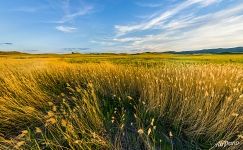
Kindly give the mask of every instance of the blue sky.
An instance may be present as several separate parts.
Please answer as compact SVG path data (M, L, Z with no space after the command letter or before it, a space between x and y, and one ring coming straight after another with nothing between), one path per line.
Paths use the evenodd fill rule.
M243 0L0 0L0 50L15 50L33 53L44 53L48 52L61 53L69 53L70 51L89 52L126 52L128 53L150 51L172 51L195 50L208 48L229 47L243 46Z

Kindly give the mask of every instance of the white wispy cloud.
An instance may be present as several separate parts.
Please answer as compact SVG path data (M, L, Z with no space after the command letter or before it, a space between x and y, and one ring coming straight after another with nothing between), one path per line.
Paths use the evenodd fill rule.
M116 42L127 43L125 47L131 50L143 50L162 51L173 50L177 51L186 50L191 50L208 48L229 47L239 46L243 46L243 4L239 4L226 8L224 8L215 12L210 12L205 14L197 15L195 13L187 14L182 13L178 16L171 18L170 20L164 21L162 25L157 25L160 29L160 31L156 33L148 35L132 36L128 34L120 37L119 36L114 39ZM216 3L216 1L203 1L199 6L205 7L205 5L210 5ZM198 2L202 2L201 0L189 1L194 3Z
M128 42L137 41L143 39L140 37L129 37L125 38L114 38L113 41L120 42Z
M223 0L189 0L192 2L196 3L200 3L201 6L205 6L204 7L212 4L221 2Z
M76 18L82 16L89 14L93 8L92 6L89 6L85 7L82 9L76 12L70 13L67 14L63 16L61 20L57 21L60 23L65 23L69 21L71 21Z
M63 3L62 7L63 9L64 14L62 18L58 21L56 22L61 23L66 23L73 20L78 17L87 15L88 14L92 12L93 10L93 6L86 4L84 4L80 5L79 9L75 11L72 9L75 9L70 6L70 1L68 0L64 0Z
M62 0L58 1L46 0L50 8L57 12L62 12L62 15L59 20L52 21L48 21L48 23L52 23L57 24L59 25L55 27L59 31L67 33L72 33L74 32L79 28L75 27L69 25L75 25L75 22L73 22L83 16L85 16L93 12L94 7L92 5L82 2L84 1L79 1L79 3L74 5L71 0Z
M77 29L78 28L66 26L57 26L56 29L62 32L69 33L75 32Z
M154 17L148 21L140 23L133 25L115 25L115 29L117 30L117 36L121 36L130 32L145 30L147 30L157 26L161 26L162 25L169 19L180 12L190 7L195 4L198 4L202 6L207 6L212 4L218 2L217 0L188 0L176 5L173 9L167 10L167 11L160 14L155 17Z
M114 42L105 40L92 40L89 42L93 43L104 46L113 46L116 44Z

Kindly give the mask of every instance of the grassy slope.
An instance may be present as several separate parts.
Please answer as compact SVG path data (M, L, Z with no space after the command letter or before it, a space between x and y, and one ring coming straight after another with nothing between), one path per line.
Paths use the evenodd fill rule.
M197 56L185 55L174 55L168 54L156 55L76 55L21 55L1 56L0 62L0 149L14 148L35 149L124 149L173 149L193 149L197 148L208 149L221 140L233 141L237 140L242 142L242 108L243 76L242 55L201 55ZM238 149L242 145L227 148Z

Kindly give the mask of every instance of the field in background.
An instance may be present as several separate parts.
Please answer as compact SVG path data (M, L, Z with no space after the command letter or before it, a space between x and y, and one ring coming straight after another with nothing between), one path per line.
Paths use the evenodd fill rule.
M194 149L223 149L215 146L221 142L227 141L240 143L233 145L229 145L225 148L236 150L243 146L243 115L243 54L234 54L214 55L210 54L198 55L158 54L122 55L109 54L85 55L76 54L64 55L43 55L14 54L10 55L0 55L0 149L111 149L183 149L187 150Z
M67 54L63 55L53 54L40 54L36 55L24 54L17 54L5 55L0 53L0 58L26 59L41 59L45 58L56 59L73 63L96 63L109 62L117 64L157 64L170 62L177 63L175 62L182 63L243 63L243 54L196 54L192 55L186 54L152 54L154 53L148 54L144 53L140 54L135 54L131 55L127 54Z

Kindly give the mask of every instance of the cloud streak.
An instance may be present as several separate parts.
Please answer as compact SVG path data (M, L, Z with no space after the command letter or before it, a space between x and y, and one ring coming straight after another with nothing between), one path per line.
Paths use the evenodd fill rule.
M93 6L85 4L82 4L78 10L74 11L72 11L73 7L71 10L70 1L68 0L64 0L63 2L63 6L62 6L64 14L64 16L58 21L57 22L62 24L65 23L69 22L73 20L78 17L86 15L92 12L93 10Z
M59 31L66 33L71 33L76 31L77 29L78 28L67 26L58 26L55 28Z
M202 6L207 6L212 4L218 1L214 0L188 0L186 1L181 3L176 6L172 9L162 13L157 16L153 18L148 21L133 25L115 25L115 29L117 30L117 35L120 36L127 34L127 33L136 31L147 30L152 28L156 26L160 26L164 24L167 20L180 12L186 9L195 4L198 4Z
M191 5L198 4L202 8L206 7L210 5L218 3L220 1L212 0L208 0L204 1L198 0L189 0L185 2L178 5L172 10L167 11L159 16L154 18L148 22L140 24L133 26L119 26L122 28L119 28L120 35L113 39L116 42L124 43L125 47L131 50L140 50L161 51L176 50L174 51L191 50L209 48L228 47L243 46L243 4L233 5L230 7L219 10L215 12L211 12L204 14L197 15L195 11L190 14L183 13L183 9L189 9ZM141 32L144 30L150 30L155 27L159 29L156 33L148 32L148 34L144 34L133 36L127 33L134 32ZM174 16L174 15L180 13L180 15Z
M78 1L81 3L74 3L74 1L68 0L61 0L61 2L62 3L49 0L47 0L48 3L50 7L54 10L58 12L61 10L62 15L59 20L54 21L50 21L50 23L54 23L59 25L56 26L56 29L62 32L68 33L72 33L76 31L79 28L70 26L70 24L74 25L76 20L83 16L85 16L93 12L94 8L92 5L84 3L83 1Z

